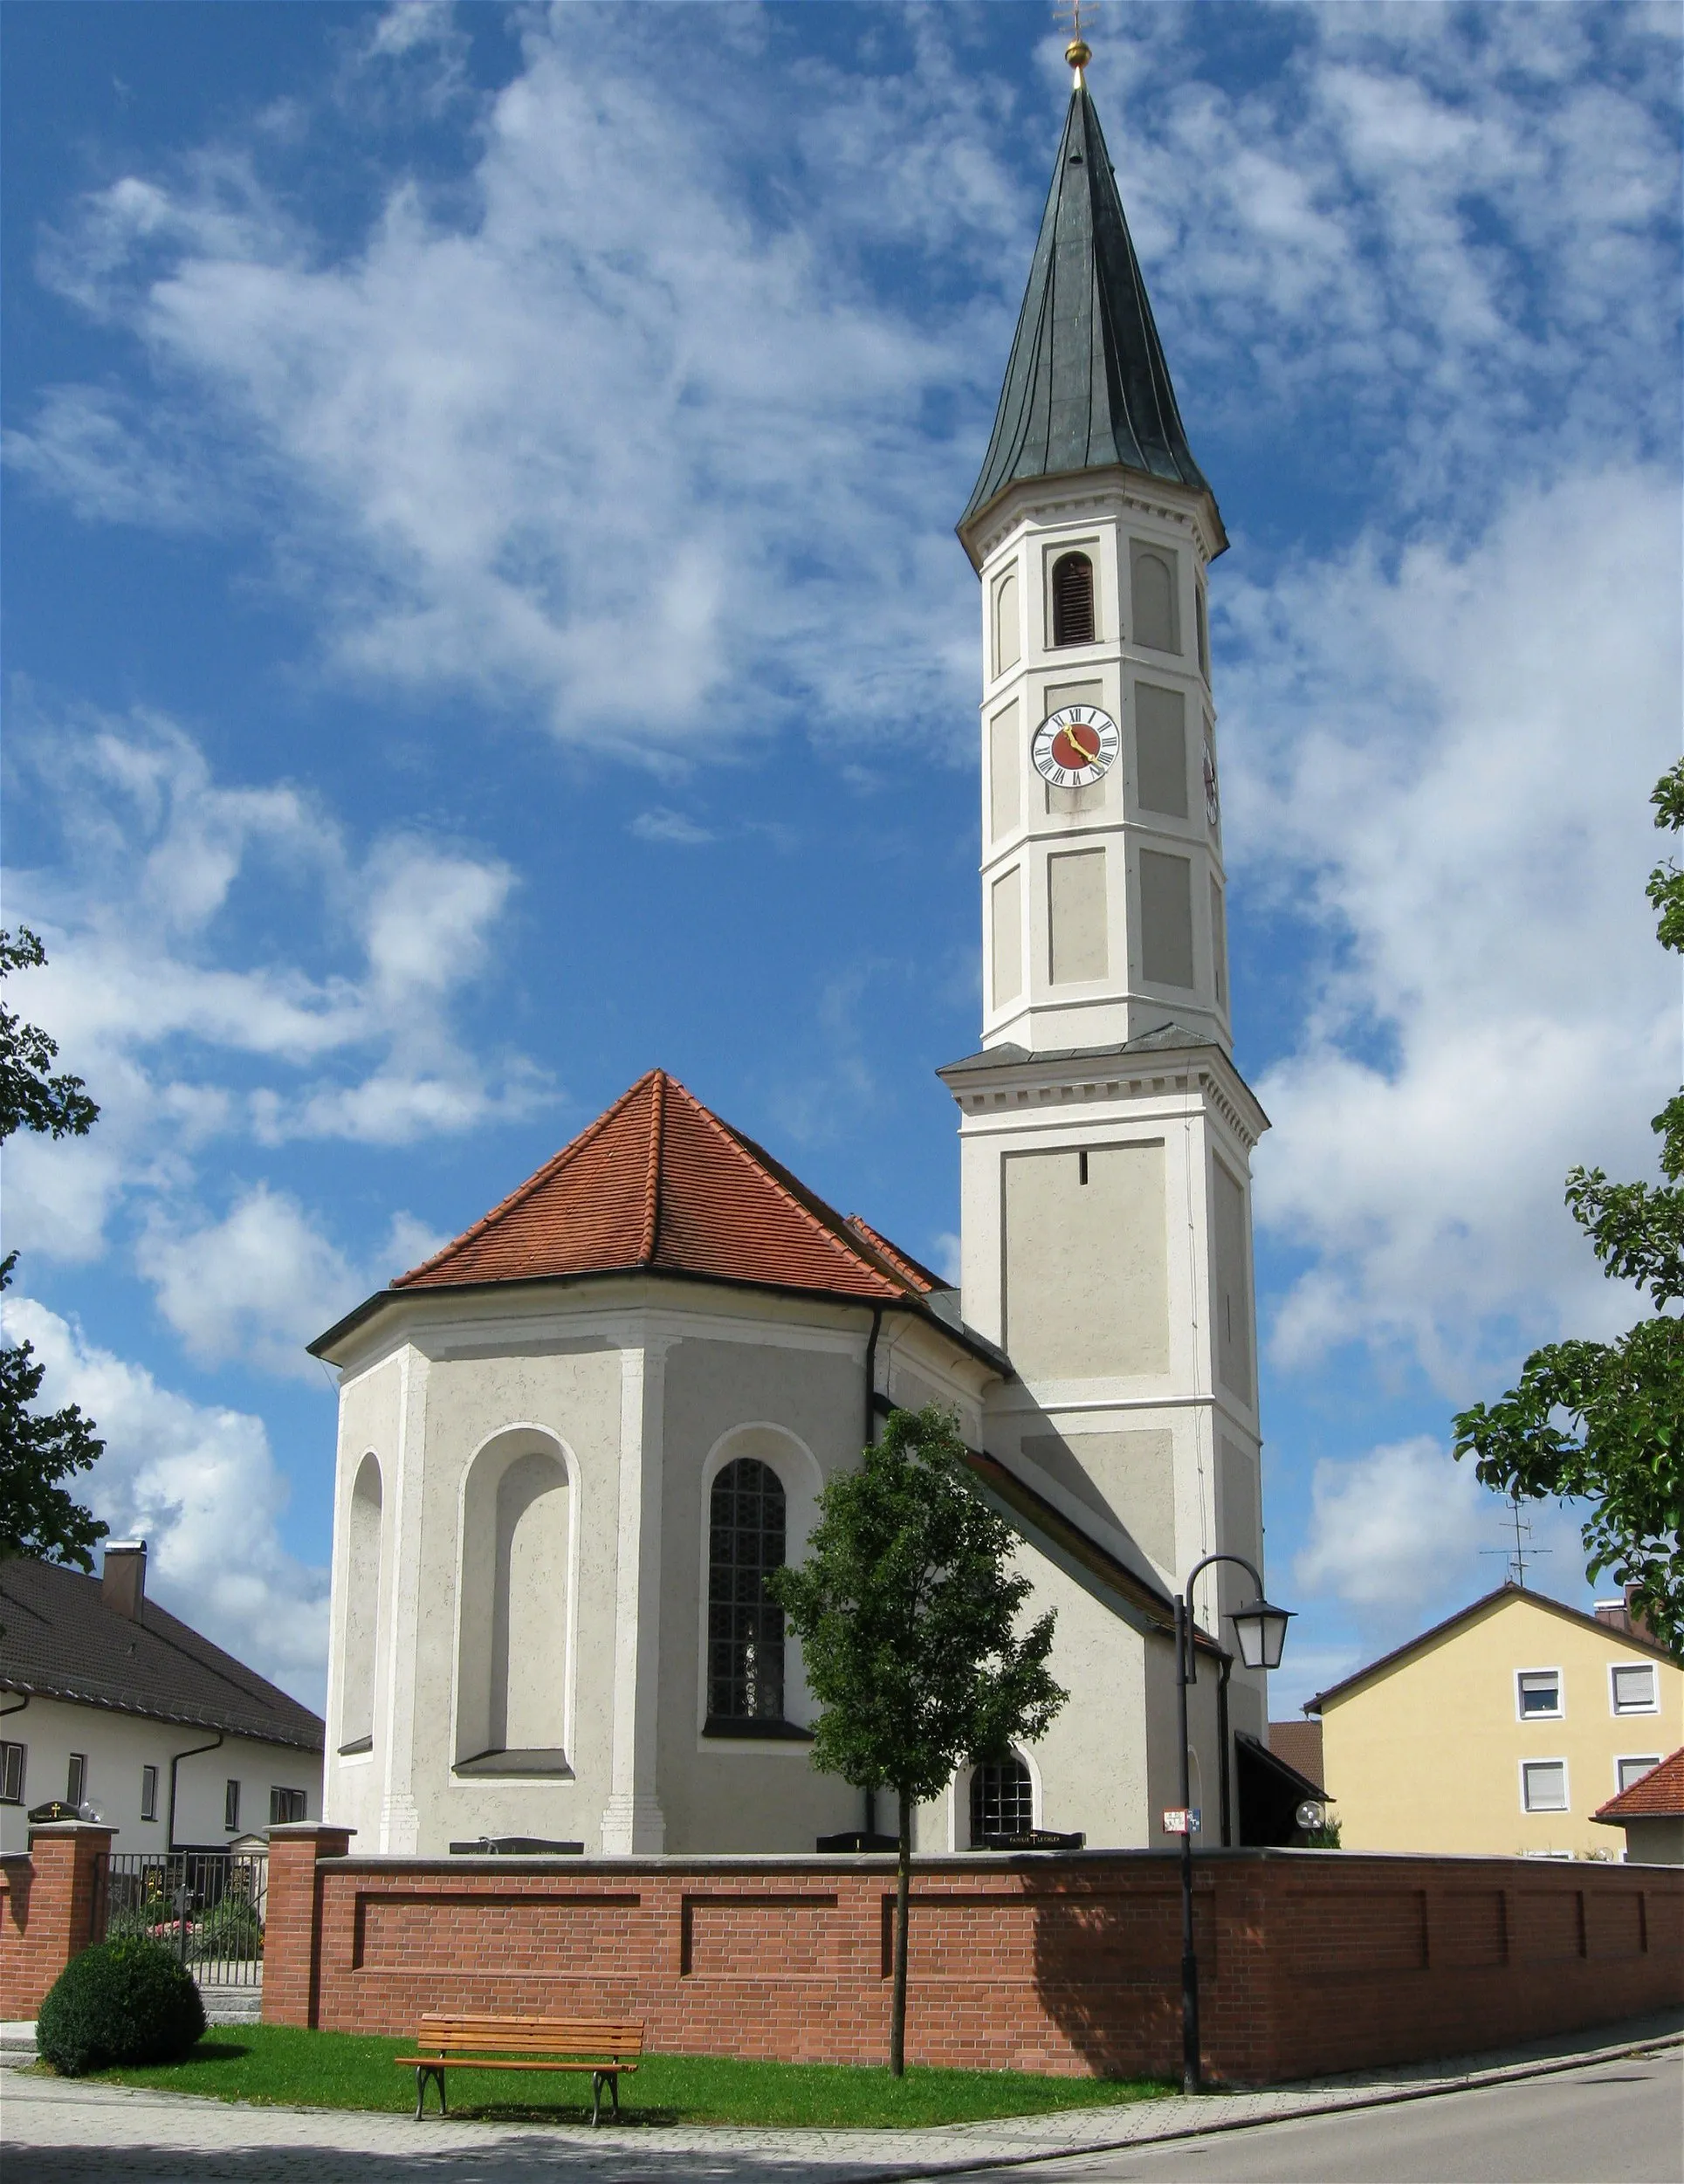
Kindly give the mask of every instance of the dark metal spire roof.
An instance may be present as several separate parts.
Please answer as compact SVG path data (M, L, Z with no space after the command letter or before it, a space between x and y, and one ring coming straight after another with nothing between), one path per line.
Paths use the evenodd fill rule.
M1120 466L1207 493L1210 488L1192 457L1097 116L1087 90L1079 81L1073 93L987 454L960 525L961 529L1014 480Z

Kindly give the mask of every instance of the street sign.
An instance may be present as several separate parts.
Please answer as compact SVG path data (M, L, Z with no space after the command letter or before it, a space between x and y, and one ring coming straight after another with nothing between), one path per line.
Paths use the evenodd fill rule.
M1196 1834L1201 1831L1201 1809L1166 1809L1163 1815L1163 1826L1165 1832L1179 1835Z

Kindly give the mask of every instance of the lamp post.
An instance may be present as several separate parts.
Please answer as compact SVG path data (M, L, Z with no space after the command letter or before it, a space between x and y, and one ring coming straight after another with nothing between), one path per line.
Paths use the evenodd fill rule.
M1245 1569L1256 1590L1256 1599L1230 1614L1244 1666L1272 1670L1280 1665L1290 1613L1267 1604L1260 1575L1248 1560L1236 1555L1218 1553L1205 1556L1193 1568L1174 1602L1179 1741L1179 1785L1182 1825L1181 1858L1183 2075L1184 2091L1199 2092L1201 2082L1197 1961L1193 1933L1193 1849L1187 1690L1195 1679L1191 1599L1195 1582L1209 1567L1224 1561Z

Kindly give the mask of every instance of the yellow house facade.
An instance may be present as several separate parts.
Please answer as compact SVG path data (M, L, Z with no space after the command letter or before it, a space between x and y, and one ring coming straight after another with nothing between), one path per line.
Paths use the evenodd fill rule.
M1510 1583L1311 1700L1305 1711L1322 1716L1326 1787L1340 1823L1342 1847L1367 1851L1618 1856L1617 1839L1591 1816L1684 1741L1684 1669L1646 1638Z

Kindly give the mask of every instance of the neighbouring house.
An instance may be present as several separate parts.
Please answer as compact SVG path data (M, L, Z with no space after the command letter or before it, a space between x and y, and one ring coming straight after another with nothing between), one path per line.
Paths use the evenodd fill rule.
M146 1542L109 1542L100 1577L28 1557L0 1562L0 1853L10 1856L28 1850L29 1812L58 1804L98 1817L119 1831L115 1848L125 1853L225 1847L275 1823L320 1817L324 1724L314 1714L146 1597Z
M1271 1720L1268 1729L1268 1748L1277 1757L1322 1791L1325 1789L1323 1728L1321 1720L1307 1718L1296 1720Z
M1623 1828L1626 1838L1625 1860L1629 1864L1684 1865L1684 1748L1674 1751L1599 1809L1593 1817L1598 1823Z
M1343 1846L1349 1850L1606 1857L1609 1839L1596 1825L1607 1802L1655 1768L1684 1736L1684 1668L1638 1630L1575 1609L1510 1582L1310 1700L1305 1711L1321 1719L1326 1788L1337 1803Z
M825 1481L855 1465L888 1406L952 1405L971 1450L973 1487L1013 1524L1036 1611L1058 1610L1053 1671L1073 1698L1035 1748L978 1756L917 1819L917 1848L946 1850L1050 1833L1168 1849L1165 1810L1180 1805L1171 1598L1207 1549L1263 1557L1249 1160L1268 1120L1234 1062L1206 570L1227 544L1213 492L1190 453L1092 98L1077 76L989 445L958 532L979 583L982 1019L978 1051L938 1071L959 1110L959 1280L936 1275L857 1216L843 1215L661 1070L651 1071L482 1219L311 1345L340 1376L329 1690L328 1815L370 1852L432 1854L489 1837L581 1846L593 1853L797 1851L873 1824L859 1793L808 1767L813 1705L764 1575L802 1553ZM1214 1655L1254 1583L1228 1563L1195 1588L1205 1664L1193 1695L1192 1797L1209 1843L1235 1835L1238 1814L1303 1796L1268 1752L1265 1676Z

